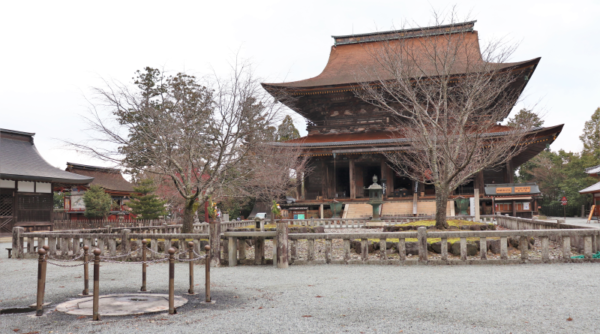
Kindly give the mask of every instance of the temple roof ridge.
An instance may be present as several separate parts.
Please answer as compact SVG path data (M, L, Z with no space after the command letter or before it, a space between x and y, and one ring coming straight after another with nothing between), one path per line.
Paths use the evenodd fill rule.
M379 31L368 33L344 35L333 35L330 37L334 38L334 46L342 45L373 42L397 39L402 39L449 34L469 32L473 32L474 24L478 21L474 20L471 21L434 26L410 28L406 29L383 31Z

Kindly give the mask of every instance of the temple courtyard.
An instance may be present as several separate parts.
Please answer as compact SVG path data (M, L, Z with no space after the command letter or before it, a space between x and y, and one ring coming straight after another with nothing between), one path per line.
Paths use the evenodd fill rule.
M188 282L187 263L178 263L175 275L175 293L189 300L175 315L161 314L119 317L103 317L99 322L92 322L90 317L68 315L55 311L57 304L76 298L83 288L82 268L48 266L46 300L52 302L42 317L35 317L34 312L0 315L0 333L7 333L208 333L513 333L580 333L597 331L597 302L600 291L600 266L596 264L551 264L444 266L319 265L309 266L292 266L284 270L266 266L246 266L213 268L211 272L213 304L204 303L204 266L196 266L196 296L187 296ZM37 260L8 260L3 252L0 258L0 309L28 306L36 301ZM141 265L102 263L100 281L101 295L136 292L141 284ZM148 267L148 287L152 293L168 293L168 265L156 264Z

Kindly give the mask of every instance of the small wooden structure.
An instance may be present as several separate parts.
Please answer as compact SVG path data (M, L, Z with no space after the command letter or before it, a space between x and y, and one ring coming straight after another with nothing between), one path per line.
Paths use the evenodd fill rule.
M600 182L599 182L586 188L579 191L580 194L591 194L593 197L593 205L594 211L590 213L590 217L600 217ZM585 173L597 179L600 179L600 165L586 168Z
M66 172L54 167L44 160L34 145L34 133L30 133L4 129L0 129L0 233L11 233L14 226L23 226L26 231L47 230L52 230L53 208L53 189L60 187L65 187L85 185L91 182L95 178Z
M88 219L84 217L85 210L85 206L83 202L83 196L86 190L92 185L96 185L102 187L112 198L114 202L118 204L118 209L111 211L107 220L112 220L123 219L128 220L134 218L131 214L125 207L126 202L134 191L131 183L124 179L119 169L110 168L73 163L67 161L67 171L73 173L89 177L93 177L93 181L88 185L75 186L70 189L70 195L65 196L65 211L68 213L71 220L77 220Z
M537 198L541 193L537 184L535 183L524 183L520 184L516 183L506 183L502 184L485 184L485 195L491 197L494 214L507 214L514 217L531 218L538 213L537 202Z

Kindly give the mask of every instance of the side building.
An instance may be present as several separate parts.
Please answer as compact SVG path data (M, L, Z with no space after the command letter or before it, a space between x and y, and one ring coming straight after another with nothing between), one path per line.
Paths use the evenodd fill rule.
M465 49L480 55L478 32L474 28L475 21L455 25L381 32L357 35L333 36L334 41L326 67L319 76L299 81L280 83L262 83L263 87L276 98L296 112L307 119L307 136L277 144L301 146L305 155L310 157L313 171L305 180L300 190L301 196L294 204L284 205L290 213L307 217L328 217L327 209L333 201L344 202L343 217L350 218L367 217L371 215L371 207L367 205L368 195L366 188L371 184L371 179L376 175L384 189L384 202L381 213L383 217L427 215L435 214L435 187L416 182L391 170L384 152L403 150L409 140L399 132L399 121L392 115L379 109L357 97L355 92L363 84L371 82L364 70L378 67L371 53L386 43L394 43L402 39L414 39L413 45L425 44L424 38L431 38L441 48L455 40L465 43ZM564 125L532 128L524 144L527 148L502 167L482 171L471 181L459 187L451 197L447 214L452 215L456 214L455 200L472 198L476 188L481 196L481 214L494 212L491 196L485 196L485 187L489 184L512 184L514 171L520 166L555 141ZM507 91L516 101L533 74L541 58L496 65L503 70L519 73L518 78ZM488 137L501 136L509 128L497 124ZM531 209L523 215L534 215L538 209L535 203L531 203ZM456 76L467 75L464 69L456 68Z
M108 168L67 162L67 166L66 171L79 175L93 178L93 181L87 185L75 186L64 190L71 193L65 197L65 211L69 216L69 220L81 220L88 219L84 216L85 210L85 205L83 201L83 196L92 184L102 187L106 193L112 197L114 205L108 217L108 220L126 219L125 220L134 218L126 207L126 203L134 191L131 183L124 179L119 169Z
M85 186L94 180L94 176L80 175L61 170L50 165L39 153L34 144L35 133L31 133L12 130L0 129L0 233L11 233L13 227L19 226L24 227L26 231L47 230L52 230L53 214L54 208L53 191L67 187L76 187Z

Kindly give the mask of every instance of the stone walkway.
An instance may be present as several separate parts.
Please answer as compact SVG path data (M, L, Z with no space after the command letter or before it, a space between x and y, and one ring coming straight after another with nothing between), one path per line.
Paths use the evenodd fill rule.
M50 333L213 333L440 333L583 333L598 331L597 301L600 290L600 264L573 264L482 266L388 266L335 265L301 266L279 269L268 266L249 266L212 268L212 293L215 304L203 304L203 268L196 265L196 290L201 295L194 297L185 296L189 301L173 317L166 314L120 317L104 317L100 323L91 322L89 317L68 315L53 311L57 304L76 297L83 287L81 267L65 268L49 267L46 297L52 304L43 317L24 314L0 315L0 333ZM25 306L35 301L36 277L36 260L7 260L0 260L0 308ZM140 288L141 265L105 263L101 267L101 294L136 292ZM168 266L158 263L148 268L148 287L154 293L167 293ZM181 295L188 289L187 264L176 264L176 294Z

